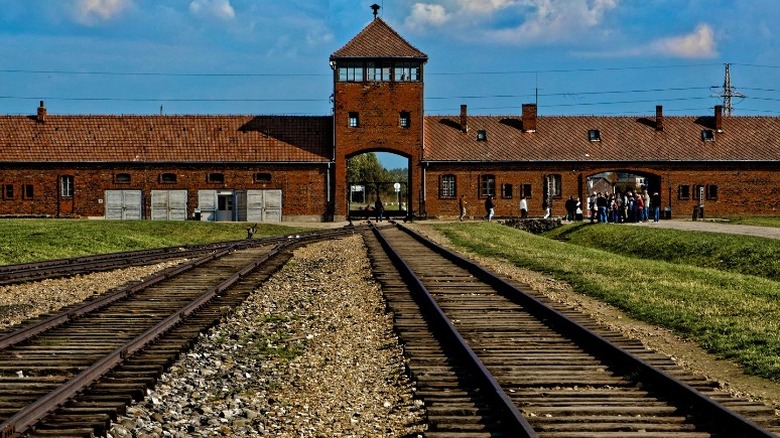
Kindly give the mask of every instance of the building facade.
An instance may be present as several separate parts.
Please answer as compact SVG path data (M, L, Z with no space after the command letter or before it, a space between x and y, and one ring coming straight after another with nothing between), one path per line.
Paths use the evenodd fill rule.
M482 206L488 195L495 198L497 216L518 216L520 197L527 198L531 215L542 215L545 198L552 200L553 214L564 215L563 201L570 196L584 200L593 191L645 190L661 194L663 209L671 215L689 216L694 207L703 206L708 215L774 215L780 208L780 117L724 117L720 105L704 116L666 117L661 106L649 117L540 116L536 105L518 103L518 113L500 116L470 116L465 104L453 115L426 115L424 107L424 70L428 57L376 16L360 33L329 57L333 73L333 115L317 117L277 116L104 116L49 115L43 101L32 116L0 116L0 217L94 217L112 219L188 220L272 222L345 220L350 214L350 186L347 169L350 157L369 152L390 152L408 158L408 181L403 194L406 213L418 217L456 217L459 197L464 195L471 216L483 216Z

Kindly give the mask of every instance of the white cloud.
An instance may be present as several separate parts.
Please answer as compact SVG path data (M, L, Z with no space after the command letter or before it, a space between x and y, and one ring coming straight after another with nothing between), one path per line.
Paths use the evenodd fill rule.
M513 28L486 32L491 39L503 42L523 44L543 42L547 43L565 41L577 41L586 36L585 32L597 28L603 23L605 15L618 6L618 0L596 0L588 2L583 1L553 0L525 0L522 5L529 11L524 16L524 21L520 25ZM598 33L605 33L607 29L597 29Z
M661 39L651 44L650 49L655 53L674 57L687 58L711 58L717 56L716 42L713 29L708 24L701 24L691 33L686 35Z
M75 12L76 20L80 23L90 25L109 20L117 16L130 7L133 2L130 0L78 0L75 4Z
M407 28L417 31L423 30L430 26L440 26L448 22L450 17L443 5L417 3L412 6L411 14L405 19L405 24Z
M208 18L214 18L222 20L232 20L235 16L235 11L230 2L230 0L192 0L189 6L190 13Z
M617 8L620 0L441 0L436 3L415 3L405 23L410 30L423 31L428 28L446 25L463 37L478 39L484 42L497 42L514 44L545 43L565 41L577 41L581 39L584 31L600 26L603 22L606 14ZM518 24L493 30L486 25L491 20L499 20L505 23L514 21ZM607 31L599 30L602 34Z

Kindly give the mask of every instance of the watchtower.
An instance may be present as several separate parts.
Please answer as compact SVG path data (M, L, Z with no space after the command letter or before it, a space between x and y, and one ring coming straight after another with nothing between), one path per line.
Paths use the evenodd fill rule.
M424 203L422 196L423 119L424 114L423 69L428 57L405 40L377 15L378 6L373 4L374 20L344 46L331 55L330 62L334 72L334 159L335 163L334 194L334 218L344 218L348 214L347 159L365 152L390 152L409 158L409 188L406 202L415 214L424 214Z

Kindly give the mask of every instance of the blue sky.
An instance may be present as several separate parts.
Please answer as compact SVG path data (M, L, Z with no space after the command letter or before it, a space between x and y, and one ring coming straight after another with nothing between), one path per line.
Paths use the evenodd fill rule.
M332 76L327 59L372 20L371 3L381 4L380 16L416 47L430 56L425 73L427 114L458 114L460 104L468 104L470 114L519 115L521 103L538 102L540 115L651 115L660 103L666 115L708 115L722 99L712 96L722 92L725 64L730 62L733 89L746 97L733 98L734 115L780 116L780 1L771 0L184 0L0 0L0 114L34 114L39 100L45 100L49 114L329 114Z

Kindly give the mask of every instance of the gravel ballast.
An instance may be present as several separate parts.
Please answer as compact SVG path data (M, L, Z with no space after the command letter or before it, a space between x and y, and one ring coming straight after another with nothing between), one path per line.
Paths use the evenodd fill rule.
M268 436L281 437L352 437L413 436L423 433L423 407L414 398L414 389L407 376L402 350L393 331L392 316L386 313L379 286L373 281L362 238L356 235L345 239L313 244L295 251L294 257L219 325L200 337L195 347L174 365L142 402L129 408L127 416L119 418L110 433L112 437Z

